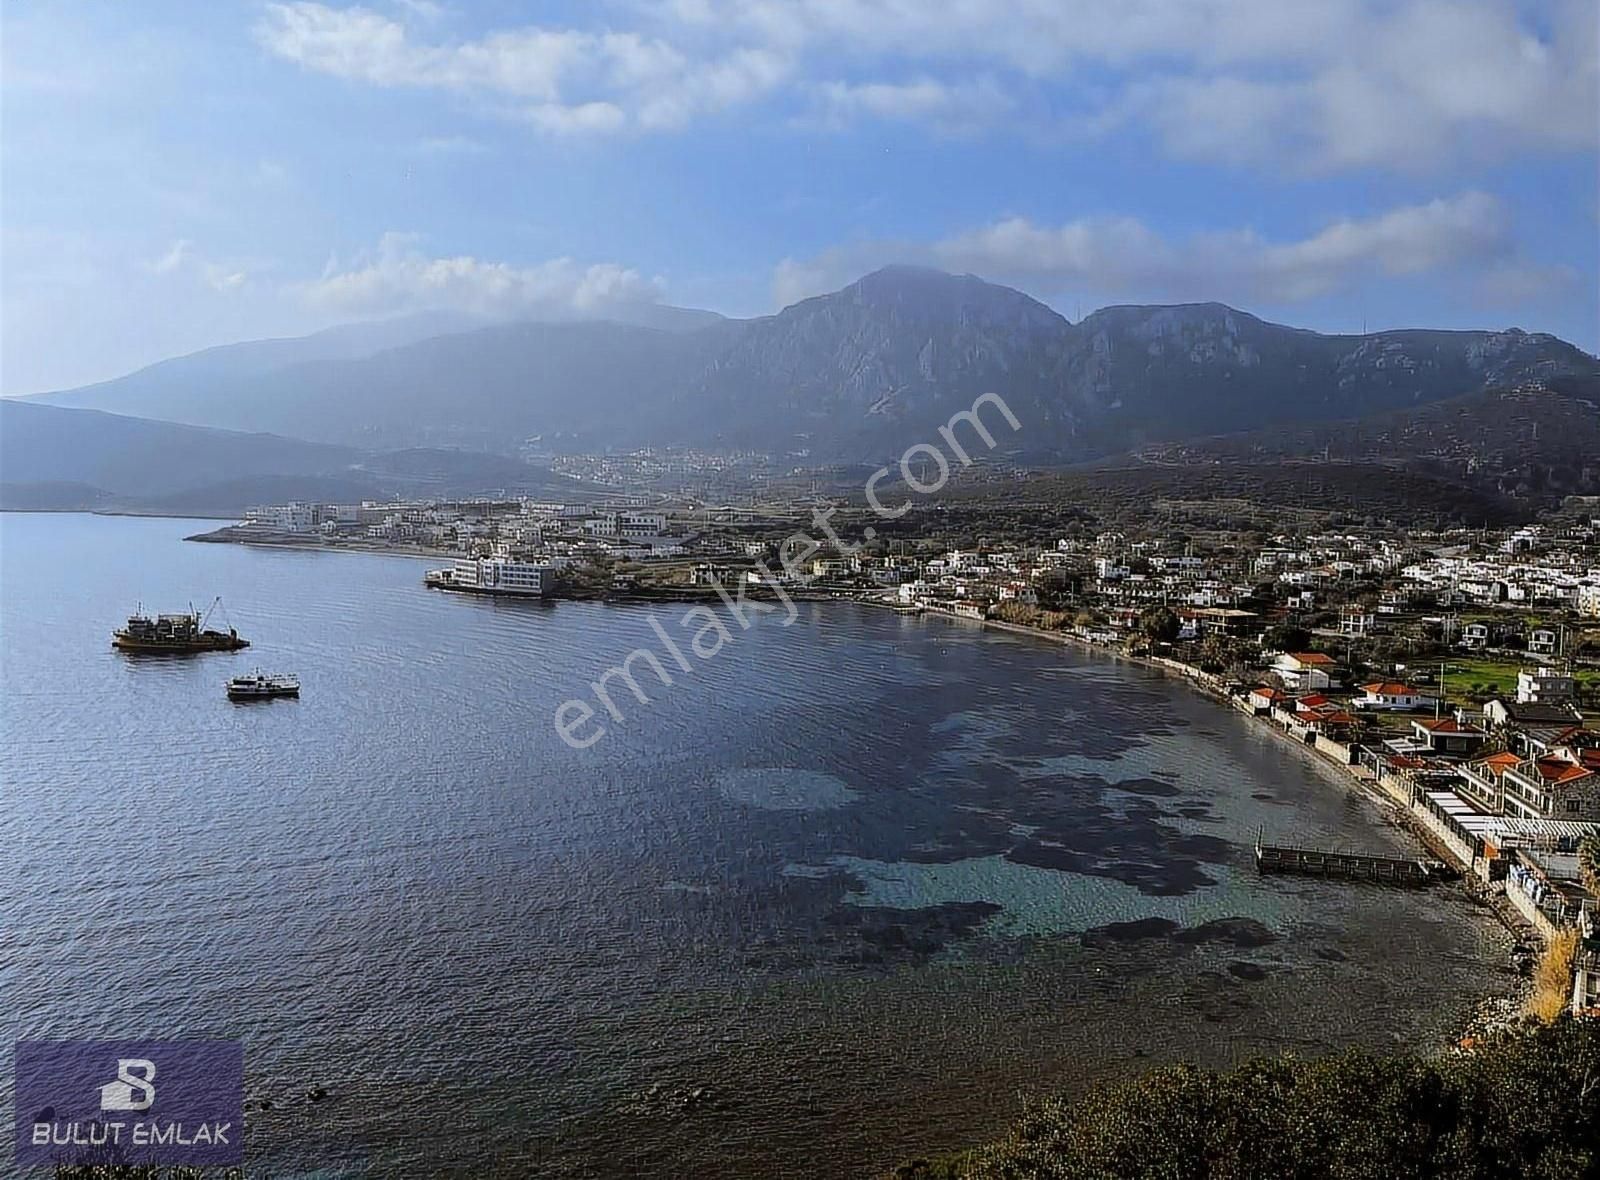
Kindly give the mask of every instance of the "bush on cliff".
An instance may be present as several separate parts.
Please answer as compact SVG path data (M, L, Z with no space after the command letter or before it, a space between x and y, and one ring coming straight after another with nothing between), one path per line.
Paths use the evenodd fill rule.
M1475 1050L1434 1059L1386 1058L1356 1051L1318 1060L1260 1059L1221 1074L1186 1066L1157 1069L1130 1083L1101 1087L1079 1102L1046 1101L1031 1109L1002 1141L946 1158L905 1165L895 1175L908 1180L1059 1178L1073 1180L1492 1180L1505 1177L1570 1180L1600 1175L1600 1022L1563 1020L1553 1025L1505 1033L1479 1043Z

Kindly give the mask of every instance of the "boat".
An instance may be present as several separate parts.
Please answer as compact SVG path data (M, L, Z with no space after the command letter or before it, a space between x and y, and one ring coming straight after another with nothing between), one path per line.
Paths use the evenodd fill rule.
M268 674L257 670L251 674L233 677L226 684L226 694L230 700L245 700L278 697L298 697L301 688L297 676L286 674Z
M122 652L136 653L181 654L212 651L235 651L249 646L248 641L240 637L230 625L226 632L208 627L209 615L221 604L218 598L204 617L191 607L187 613L163 614L152 617L137 612L129 617L126 624L112 633L112 646Z

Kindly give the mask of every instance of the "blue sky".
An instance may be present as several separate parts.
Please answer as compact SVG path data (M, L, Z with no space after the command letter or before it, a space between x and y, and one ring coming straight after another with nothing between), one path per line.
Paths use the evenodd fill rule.
M1600 348L1599 11L1593 0L1321 0L1313 5L1264 0L602 0L587 4L483 2L27 4L5 5L0 150L1 391L14 394L81 384L209 345L442 306L505 316L601 315L620 302L658 300L744 315L765 313L895 260L930 264L1020 286L1072 318L1107 303L1216 299L1282 321L1335 332L1397 326L1528 327Z

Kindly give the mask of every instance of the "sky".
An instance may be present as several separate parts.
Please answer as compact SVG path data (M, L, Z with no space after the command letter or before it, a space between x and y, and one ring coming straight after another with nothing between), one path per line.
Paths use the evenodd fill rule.
M931 265L1019 287L1074 320L1105 304L1217 300L1281 322L1328 331L1424 326L1540 329L1600 350L1600 4L1590 0L738 0L593 0L581 3L373 0L369 3L7 2L0 17L0 392L10 395L77 386L207 346L443 307L494 316L603 315L620 304L655 301L763 315L895 261Z

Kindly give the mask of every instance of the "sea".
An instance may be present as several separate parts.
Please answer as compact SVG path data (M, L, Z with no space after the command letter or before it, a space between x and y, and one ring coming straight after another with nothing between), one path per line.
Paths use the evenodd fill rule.
M1032 1103L1180 1060L1218 1068L1259 1053L1437 1050L1455 1036L1476 999L1510 985L1505 935L1456 890L1409 891L1255 874L1255 839L1382 853L1409 848L1375 806L1287 741L1157 671L1029 636L832 601L739 618L726 607L486 600L424 588L420 558L186 542L219 522L59 514L3 514L0 528L0 1012L12 1038L230 1038L245 1045L248 1176L256 1177L440 1175L729 1177L861 1176L996 1137ZM241 652L165 659L114 652L109 633L135 610L180 611L192 604L251 640ZM300 698L230 703L223 681L256 668L300 676ZM609 711L592 686L631 656L644 702L613 675ZM2 1070L0 1096L10 1134L13 1080Z

